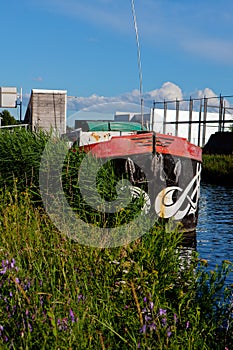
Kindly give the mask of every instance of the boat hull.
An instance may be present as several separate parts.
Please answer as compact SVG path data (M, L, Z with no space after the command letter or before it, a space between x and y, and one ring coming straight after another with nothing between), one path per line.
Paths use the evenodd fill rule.
M184 138L175 137L170 135L156 134L152 132L140 132L131 135L115 136L104 142L95 142L81 146L85 152L91 152L95 157L103 159L105 161L110 160L113 164L115 172L120 176L126 173L131 184L132 195L135 197L143 195L145 200L145 205L141 208L156 218L154 219L162 222L172 222L173 226L178 225L180 230L187 232L195 231L198 219L198 208L200 193L201 165L202 159L202 153L200 148L190 143Z

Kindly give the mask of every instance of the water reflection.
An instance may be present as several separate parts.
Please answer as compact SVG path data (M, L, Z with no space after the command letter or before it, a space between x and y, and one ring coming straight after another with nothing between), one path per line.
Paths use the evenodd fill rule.
M179 252L181 263L181 267L183 270L184 266L190 266L191 260L192 260L193 252L197 250L197 248L196 231L195 231L188 233L184 233L181 246L179 248Z
M201 195L198 224L196 232L197 238L197 249L200 258L208 260L209 269L214 269L217 263L219 266L223 260L229 260L233 262L233 188L206 184L202 183L201 190ZM232 275L231 277L233 283Z

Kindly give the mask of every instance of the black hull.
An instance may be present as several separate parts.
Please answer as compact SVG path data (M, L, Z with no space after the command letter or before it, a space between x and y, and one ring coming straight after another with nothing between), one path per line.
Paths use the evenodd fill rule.
M141 190L145 195L146 204L143 210L148 210L149 213L155 216L157 221L164 223L171 222L173 227L178 226L180 231L187 232L192 232L196 230L198 218L198 207L200 192L200 181L201 163L196 160L184 157L179 157L174 155L157 153L156 155L148 154L143 155L143 166L141 166L142 162L142 155L131 155L125 162L121 159L115 159L115 168L117 172L123 174L127 169L128 177L133 187Z

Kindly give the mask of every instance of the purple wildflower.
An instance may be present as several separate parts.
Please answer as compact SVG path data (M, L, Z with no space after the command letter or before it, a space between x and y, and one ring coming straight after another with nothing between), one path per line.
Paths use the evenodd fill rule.
M71 320L72 323L76 322L75 321L75 317L72 309L70 307L69 313Z
M159 311L159 316L166 315L167 311L168 310L164 309L160 308Z
M167 319L166 318L162 318L162 325L165 326L167 322Z
M15 263L15 259L12 259L11 264L10 262L10 266L13 270Z
M8 259L5 260L2 260L2 270L0 272L1 274L5 274L7 271L8 270L15 268L15 270L19 271L18 270L18 269L15 265L15 259L12 259L10 263Z
M61 320L59 318L57 321L58 329L61 330L66 330L67 328L67 318L65 318Z
M146 333L146 329L147 327L145 323L140 330L140 334L141 333L145 334Z
M176 314L174 314L174 320L176 324L178 322L178 318Z
M5 274L7 270L7 268L5 267L2 268L4 269L0 271L1 274Z
M151 311L152 311L154 307L154 304L151 300L149 303L149 307Z
M147 297L144 297L143 300L146 304L147 301Z
M146 322L151 320L151 317L149 315L145 315L145 320Z
M186 323L186 329L188 329L190 325L190 322L188 320Z
M25 291L29 289L31 285L31 282L30 281L26 281L26 283L24 285L24 289Z
M167 337L169 338L172 334L171 330L170 332L170 326L167 331Z
M18 278L16 276L15 281L15 282L19 284L20 282Z
M83 301L84 304L85 296L81 294L80 294L78 296L78 303L80 300L84 300Z
M155 330L156 330L156 326L155 323L152 323L149 325L148 326L150 330L150 331Z

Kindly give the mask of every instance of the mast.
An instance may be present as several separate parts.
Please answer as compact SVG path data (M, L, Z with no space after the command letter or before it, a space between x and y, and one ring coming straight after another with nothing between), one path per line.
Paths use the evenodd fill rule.
M139 77L139 83L140 89L139 87L140 95L141 113L141 119L142 127L143 129L144 121L144 113L143 109L144 105L143 94L143 87L142 80L143 82L142 75L142 70L141 61L140 48L138 32L136 15L134 3L134 0L131 0L132 14L133 14L134 26L136 36L137 48L138 63Z

